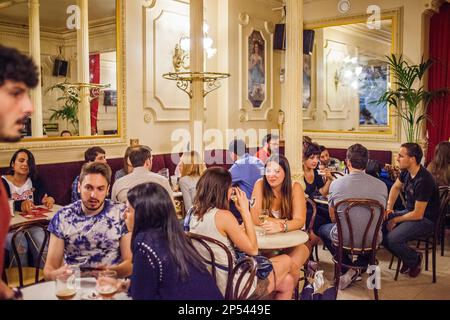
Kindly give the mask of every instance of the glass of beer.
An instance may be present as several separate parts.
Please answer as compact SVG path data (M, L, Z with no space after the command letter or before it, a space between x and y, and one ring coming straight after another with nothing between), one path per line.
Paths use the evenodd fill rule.
M57 298L61 300L69 300L75 297L77 290L76 278L75 274L69 275L65 274L59 276L55 279L56 293Z
M102 297L103 299L108 300L112 299L112 298L117 291L118 289L118 283L117 272L113 270L106 270L104 271L100 271L98 275L97 281L96 290Z

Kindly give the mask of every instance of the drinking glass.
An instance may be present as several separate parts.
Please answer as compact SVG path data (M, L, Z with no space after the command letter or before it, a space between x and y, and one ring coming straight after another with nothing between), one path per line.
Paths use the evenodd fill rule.
M77 285L76 276L75 274L69 275L64 274L64 275L57 276L55 280L55 284L56 288L55 293L58 299L63 300L69 300L73 298L76 294L77 292Z
M237 200L237 196L236 191L233 187L231 195L231 200L234 202L238 201Z
M267 220L269 216L269 212L267 209L263 209L258 217L260 225L260 228L258 228L257 233L258 235L263 236L266 234L265 230L262 226Z
M97 280L96 291L106 300L110 300L118 290L118 285L117 272L113 270L107 270L103 271L100 271Z

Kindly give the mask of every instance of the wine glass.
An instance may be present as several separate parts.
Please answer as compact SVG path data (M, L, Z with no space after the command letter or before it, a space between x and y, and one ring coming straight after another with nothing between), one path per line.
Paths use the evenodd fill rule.
M105 271L100 271L98 275L96 287L96 291L106 300L110 300L118 290L118 285L117 272L113 270L103 270Z
M259 215L258 217L260 225L260 227L257 232L257 234L263 236L266 234L265 230L262 226L267 220L269 216L269 210L265 209L263 209Z

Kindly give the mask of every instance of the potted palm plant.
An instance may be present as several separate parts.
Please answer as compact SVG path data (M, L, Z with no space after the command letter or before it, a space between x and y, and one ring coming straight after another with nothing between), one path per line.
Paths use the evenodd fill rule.
M67 83L63 82L62 83L58 83L48 88L47 92L55 90L62 90L63 95L56 100L59 101L63 101L63 105L57 109L53 108L49 110L53 112L50 118L51 121L60 119L64 120L73 127L74 132L78 134L78 107L81 99L77 90L73 88L67 86Z
M423 84L423 79L426 72L433 63L430 59L423 61L418 65L412 65L405 61L402 55L397 56L393 54L387 57L387 62L390 67L394 80L393 89L391 88L384 93L375 103L386 103L390 106L394 106L397 116L401 117L402 126L405 131L407 142L419 142L422 124L427 118L427 108L429 103L435 98L444 95L448 89L441 89L433 91L426 91Z

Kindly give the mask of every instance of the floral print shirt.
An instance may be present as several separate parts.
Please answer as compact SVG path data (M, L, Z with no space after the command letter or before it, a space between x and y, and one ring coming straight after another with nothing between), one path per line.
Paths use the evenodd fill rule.
M124 217L125 205L115 203L110 200L105 200L104 208L100 213L94 216L88 216L83 213L81 199L59 210L52 219L47 230L64 241L64 259L66 264L75 264L87 257L87 262L82 265L88 267L95 267L99 265L114 265L121 263L120 243L120 239L129 232L126 226Z

